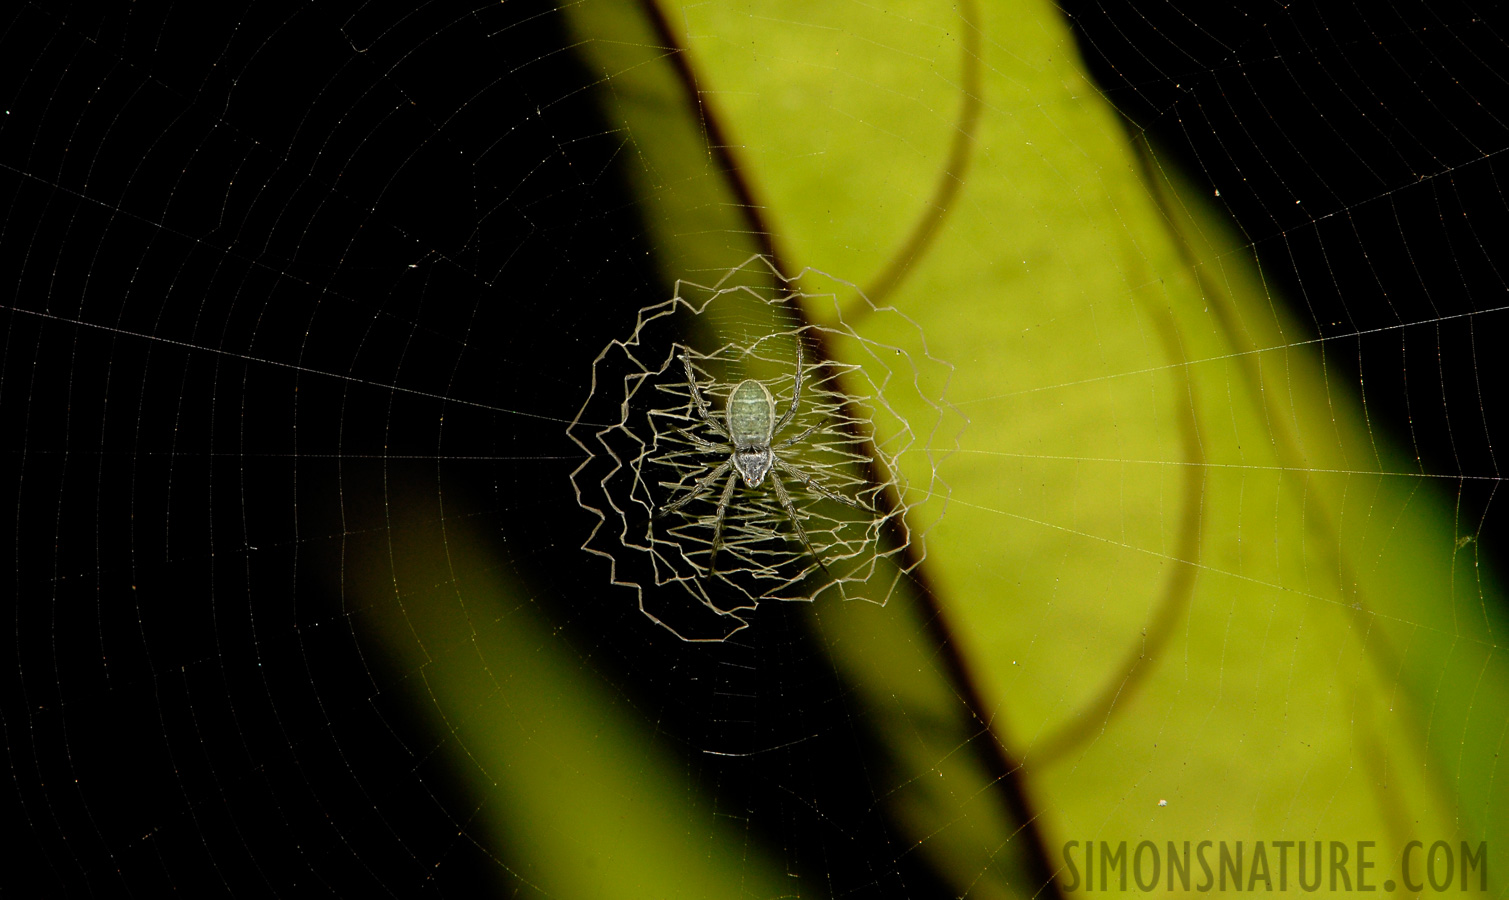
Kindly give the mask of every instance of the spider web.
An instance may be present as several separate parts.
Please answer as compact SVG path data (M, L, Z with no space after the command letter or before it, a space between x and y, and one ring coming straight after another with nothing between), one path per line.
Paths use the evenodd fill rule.
M579 502L598 522L583 548L609 559L614 583L635 589L644 612L682 638L723 640L745 626L761 600L863 599L884 605L902 579L925 559L925 534L946 506L947 488L937 474L937 465L961 423L942 397L927 396L923 385L946 385L949 367L929 357L919 331L897 311L864 304L865 317L896 318L914 337L915 351L869 339L844 322L838 293L808 294L802 284L825 278L820 272L784 277L763 257L754 257L706 287L678 280L673 298L640 311L632 337L610 343L594 362L593 391L567 433L591 456L572 474ZM729 440L710 446L685 374L689 367L703 401L720 416L735 383L757 379L772 392L778 415L792 405L798 364L803 373L801 402L788 426L774 438L777 457L811 482L778 467L767 477L783 481L806 537L803 545L773 484L736 491L719 527L716 517L726 477L699 487L728 458ZM910 423L885 396L907 391L932 415L931 421ZM901 457L917 454L927 481L913 489ZM691 601L719 617L703 625L675 607ZM689 491L702 494L667 520L656 513ZM839 363L821 354L837 343L863 363ZM680 341L685 333L724 343L703 352ZM722 546L714 559L714 532L721 527ZM614 419L608 429L581 424ZM832 499L834 495L851 500L855 509ZM805 324L810 315L832 324Z
M1 415L10 624L0 708L10 849L0 886L20 895L1020 896L1063 894L1062 841L1379 840L1378 882L1399 874L1383 845L1432 820L1425 842L1487 839L1496 897L1505 866L1504 532L1497 453L1505 445L1509 108L1504 13L1472 4L1064 3L1057 11L982 5L507 3L13 4L0 14ZM652 513L708 468L677 352L686 353L713 409L742 377L790 401L795 339L804 340L805 397L790 461L875 512L863 515L791 485L816 553L805 553L773 495L740 487L727 522L730 571L710 573L712 496L657 522ZM1187 235L1206 317L1165 345L1159 318L1178 300L1159 250L1126 223L1149 204ZM664 168L622 114L686 107L695 126L671 136L696 164ZM781 275L762 262L707 312L750 247L800 275L799 309L771 316ZM1292 400L1309 386L1327 428L1301 432ZM1260 285L1237 316L1218 302L1246 272ZM1188 228L1203 202L1232 234ZM1146 193L1111 190L1129 158ZM762 109L785 117L778 130L747 126ZM1198 394L1202 432L1178 437ZM1150 420L1165 442L1121 439ZM583 36L582 16L597 15L609 34ZM1249 341L1206 353L1215 333ZM635 31L657 9L664 33Z

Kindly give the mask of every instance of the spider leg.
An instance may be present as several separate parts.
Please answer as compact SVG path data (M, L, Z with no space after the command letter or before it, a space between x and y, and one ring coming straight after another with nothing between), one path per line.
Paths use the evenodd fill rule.
M727 447L721 446L702 437L687 429L677 428L677 432L691 441L699 445L701 449L713 451L727 452Z
M820 484L813 478L796 467L772 455L773 464L782 471L801 481L805 486L827 498L851 507L857 509L868 511L867 507L855 500L835 492Z
M714 523L713 543L709 560L709 573L716 572L715 564L718 552L723 546L723 527L727 508L730 503L740 475L736 472L730 475L728 479L717 508Z
M777 497L791 521L797 536L803 545L824 572L830 574L824 562L818 555L810 542L800 521L794 506L784 485L776 474L771 472L771 482Z
M653 515L653 519L658 519L682 508L693 499L700 495L719 478L730 470L733 466L732 457L716 468L708 475L698 481L688 492L678 499L660 507L658 511Z
M795 437L789 438L779 443L772 446L772 450L783 449L800 442L818 430L825 423L819 423L814 425Z
M792 401L787 410L773 427L771 434L777 434L792 420L799 408L803 377L803 351L801 338L798 334L796 341L796 359L795 380Z
M692 399L699 413L709 427L725 438L729 438L728 432L714 417L696 382L690 362L683 352L679 356L683 363Z

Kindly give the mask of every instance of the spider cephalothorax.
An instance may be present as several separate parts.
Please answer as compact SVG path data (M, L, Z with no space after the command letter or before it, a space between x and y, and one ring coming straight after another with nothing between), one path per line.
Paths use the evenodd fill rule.
M740 479L750 488L759 487L769 474L774 493L792 523L796 536L821 567L825 566L808 539L781 475L788 475L824 497L861 510L861 503L828 489L775 453L799 442L818 430L819 424L777 444L772 440L790 423L799 409L803 377L802 347L798 341L792 403L777 420L775 398L762 382L750 378L737 384L729 394L722 423L713 415L697 384L692 368L685 354L680 354L694 406L703 422L727 442L723 446L688 432L683 432L704 450L730 454L679 498L658 508L655 519L677 511L727 476L715 515L712 549L709 564L711 569L721 548L724 519Z

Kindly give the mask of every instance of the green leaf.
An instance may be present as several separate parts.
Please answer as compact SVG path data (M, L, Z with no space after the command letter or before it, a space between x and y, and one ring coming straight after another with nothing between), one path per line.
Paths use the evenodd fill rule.
M1035 895L1065 841L1378 841L1377 881L1398 876L1396 860L1408 840L1488 841L1494 870L1509 865L1503 822L1509 787L1495 774L1509 692L1501 586L1459 538L1448 499L1366 426L1356 388L1327 375L1323 351L1266 288L1253 253L1152 149L1138 144L1085 76L1067 25L1050 3L861 5L784 2L638 5L590 0L564 7L626 147L629 169L665 279L697 278L771 251L788 270L809 264L856 282L921 324L932 353L958 366L949 396L972 418L959 451L940 465L953 505L928 538L923 587L889 606L817 604L811 621L886 740L892 784L876 786L894 818L950 882L971 896ZM909 460L914 484L931 474L921 456Z
M411 527L394 526L381 539L348 543L345 570L360 613L355 621L386 654L382 662L408 674L404 687L439 739L435 751L478 804L463 830L499 863L500 890L512 895L523 886L544 897L781 898L792 890L785 869L701 799L669 748L656 739L653 726L640 718L562 643L517 584L498 573L495 548L455 521L435 527L430 516L418 516ZM411 515L425 508L417 494L401 502Z

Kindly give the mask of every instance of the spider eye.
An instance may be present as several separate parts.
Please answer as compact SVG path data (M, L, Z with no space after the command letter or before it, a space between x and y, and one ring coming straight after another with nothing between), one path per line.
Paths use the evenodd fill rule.
M748 613L767 600L811 600L830 595L883 603L925 555L922 537L940 514L948 490L935 474L934 461L955 444L964 419L941 395L951 367L927 355L919 329L896 310L873 308L854 287L808 269L799 279L784 278L765 257L755 256L707 286L680 280L673 298L642 309L635 333L606 347L596 360L591 394L567 432L588 457L571 476L576 496L594 525L582 548L613 563L605 569L614 582L634 590L645 613L686 639L718 639L746 626ZM811 324L808 314L821 309L862 314L862 322ZM908 341L883 343L864 334L872 327L878 333L908 335ZM837 297L858 297L858 307L838 307Z

